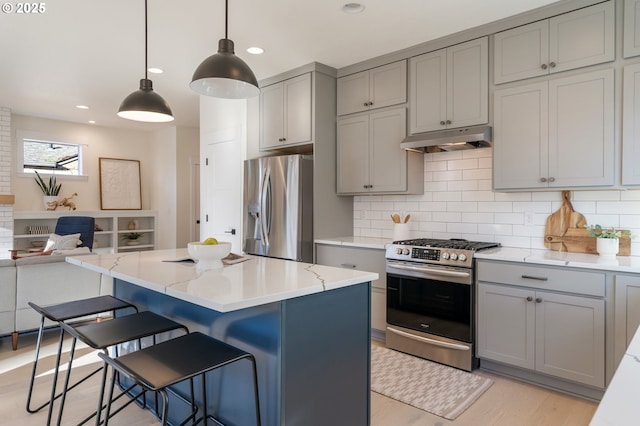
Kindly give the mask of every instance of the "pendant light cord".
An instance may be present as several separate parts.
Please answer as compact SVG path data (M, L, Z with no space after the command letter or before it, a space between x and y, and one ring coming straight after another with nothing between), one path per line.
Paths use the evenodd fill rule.
M228 0L225 0L225 39L228 39Z
M148 62L147 64L148 58L147 60L148 54L148 46L147 48L148 43L147 39L148 37L148 33L147 12L147 0L145 0L145 79L148 80Z

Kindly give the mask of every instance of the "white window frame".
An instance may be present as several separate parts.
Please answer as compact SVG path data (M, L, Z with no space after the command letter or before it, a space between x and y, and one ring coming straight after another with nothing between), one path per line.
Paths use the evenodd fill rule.
M39 171L41 176L55 175L58 179L81 180L85 180L89 177L84 174L83 150L86 146L85 140L70 142L64 137L60 137L53 133L45 133L27 130L16 129L16 163L15 170L16 176L23 177L33 178L36 173L24 172L24 140L35 141L50 144L72 145L78 147L78 175L72 175L60 173L50 170Z

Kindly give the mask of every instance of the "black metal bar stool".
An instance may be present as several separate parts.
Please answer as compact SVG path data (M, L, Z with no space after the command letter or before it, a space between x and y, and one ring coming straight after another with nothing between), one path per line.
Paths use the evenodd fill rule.
M32 302L28 302L32 308L41 315L41 319L37 339L35 354L35 358L30 379L26 407L27 412L34 413L51 404L52 398L35 408L31 408L31 401L36 375L43 334L45 326L45 319L55 322L59 324L66 321L78 320L85 317L102 313L112 312L113 313L118 310L130 308L137 312L137 308L132 304L111 296L107 295L46 306L40 306ZM56 359L56 365L53 377L54 382L53 386L54 390L56 387L63 342L63 330L61 327L58 349ZM71 389L89 378L101 370L97 369L81 379L69 388ZM59 398L61 394L54 395L53 399Z
M152 337L155 346L157 335L176 330L182 330L186 333L190 332L187 327L166 317L148 311L144 311L96 323L76 325L61 323L63 331L69 333L73 338L71 345L67 371L60 401L57 425L61 424L66 395L69 390L69 382L75 351L76 342L79 340L94 349L101 350L108 356L108 348L127 342L137 341L140 349L142 345L141 338ZM97 414L94 412L79 423L84 423ZM51 418L51 406L47 423L49 425ZM54 396L55 388L52 388L52 399Z
M186 380L190 379L192 414L180 424L194 419L197 412L193 392L193 379L197 376L202 376L202 397L203 413L201 417L194 421L194 424L210 419L221 425L222 423L207 413L206 381L204 376L208 372L243 359L249 360L252 365L256 424L261 425L256 363L253 355L219 340L198 332L194 332L133 352L114 358L102 353L97 354L105 361L102 386L98 403L98 410L101 410L106 379L107 367L111 366L113 370L106 406L104 426L109 422L116 372L126 375L145 389L160 393L163 399L161 422L166 426L169 406L169 401L167 391L169 387ZM96 425L100 424L101 414L96 417Z

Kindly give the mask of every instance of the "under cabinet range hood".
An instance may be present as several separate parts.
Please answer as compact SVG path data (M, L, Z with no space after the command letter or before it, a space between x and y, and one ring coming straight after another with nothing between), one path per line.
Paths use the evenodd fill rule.
M477 126L431 132L416 134L406 137L400 144L401 149L429 153L447 151L453 151L486 147L492 146L492 127L488 126Z

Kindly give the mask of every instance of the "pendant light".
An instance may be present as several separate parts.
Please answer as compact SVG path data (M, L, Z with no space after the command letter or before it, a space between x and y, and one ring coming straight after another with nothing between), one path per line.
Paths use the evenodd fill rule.
M195 71L189 87L200 94L215 97L233 99L241 99L257 96L260 92L256 78L254 74L247 64L234 54L234 42L228 38L228 0L225 0L225 38L219 40L218 52L204 60Z
M122 102L119 108L117 115L123 118L136 121L151 122L168 122L174 119L172 112L167 102L159 95L153 91L152 81L148 79L147 48L147 0L145 0L145 78L140 80L140 89L127 96Z

